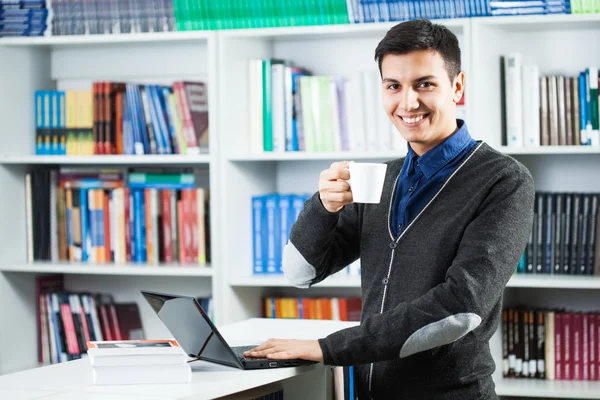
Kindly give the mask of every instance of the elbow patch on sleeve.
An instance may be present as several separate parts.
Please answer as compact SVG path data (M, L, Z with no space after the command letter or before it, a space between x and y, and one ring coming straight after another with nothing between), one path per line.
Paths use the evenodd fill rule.
M307 261L293 244L290 240L283 249L282 269L287 280L293 285L300 288L307 288L310 286L310 282L316 277L316 269Z
M401 349L399 357L402 358L424 351L432 349L458 340L476 328L481 324L481 317L473 313L462 313L450 316L439 321L431 323L415 331L406 341Z

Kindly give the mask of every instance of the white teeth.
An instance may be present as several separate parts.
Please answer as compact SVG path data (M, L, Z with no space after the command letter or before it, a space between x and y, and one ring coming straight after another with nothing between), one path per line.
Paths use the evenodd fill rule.
M424 118L424 115L420 115L420 116L413 118L402 117L403 120L408 123L416 123L420 121Z

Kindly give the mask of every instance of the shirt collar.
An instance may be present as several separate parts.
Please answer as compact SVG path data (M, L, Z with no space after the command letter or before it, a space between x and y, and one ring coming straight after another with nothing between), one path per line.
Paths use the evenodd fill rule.
M458 130L443 142L428 151L419 158L419 167L422 171L427 180L451 161L466 148L472 139L468 131L467 125L463 120L457 119ZM413 161L417 156L408 143L408 152L407 157L409 162Z

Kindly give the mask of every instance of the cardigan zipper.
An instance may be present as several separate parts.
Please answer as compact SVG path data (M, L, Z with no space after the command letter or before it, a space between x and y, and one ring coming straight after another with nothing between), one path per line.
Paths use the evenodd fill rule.
M399 176L396 179L393 190L391 193L390 206L388 210L388 230L392 241L390 244L391 250L392 248L387 274L384 280L384 291L382 297L382 301L380 310L380 314L382 314L384 310L386 295L392 268L395 250L400 240L414 223L437 197L454 176L470 159L483 144L482 141L463 162L456 169L444 183L442 186L431 199L408 225L400 235L395 240L390 226L391 222L391 210ZM370 363L369 382L369 395L372 391L372 379L374 367L374 363Z

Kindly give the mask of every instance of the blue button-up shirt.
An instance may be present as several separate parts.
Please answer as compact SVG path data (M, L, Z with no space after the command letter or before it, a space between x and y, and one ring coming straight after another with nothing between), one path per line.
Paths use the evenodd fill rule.
M456 169L477 143L469 134L466 123L461 120L457 120L458 130L443 142L430 150L420 157L414 152L408 143L408 152L399 177L393 205L392 220L392 227L396 235L400 235L413 218L418 214L440 189L444 182Z

